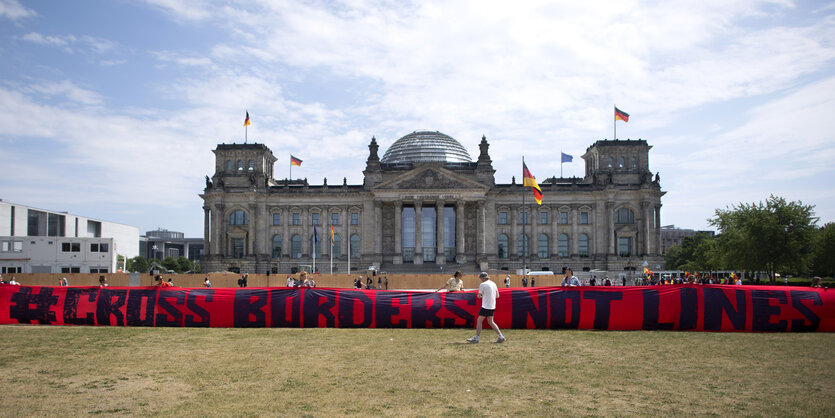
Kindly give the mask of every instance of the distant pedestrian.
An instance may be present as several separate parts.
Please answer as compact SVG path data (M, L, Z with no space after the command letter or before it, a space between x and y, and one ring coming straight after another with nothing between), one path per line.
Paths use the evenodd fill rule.
M13 275L8 284L13 285L20 285L20 283L16 281L16 279Z
M385 280L385 288L387 291L389 282L388 279L388 278L386 275Z
M530 283L531 287L535 287L535 277L531 277Z
M66 287L68 286L68 281L66 277L62 277L59 281L59 286Z
M523 287L527 287L528 283L527 277L525 276L524 275L521 281Z
M589 281L589 285L591 286L595 286L596 284L596 276L593 276Z
M510 275L507 275L505 279L504 280L505 288L509 288L510 286Z
M99 279L100 287L108 287L109 285L105 276L100 276Z
M212 286L208 276L206 276L203 283L203 286L207 288L211 288Z
M497 286L489 278L487 272L482 272L479 276L482 282L479 286L476 297L482 299L482 305L476 323L476 335L466 340L470 343L478 343L482 327L482 322L486 317L488 325L497 332L498 337L495 343L502 343L506 341L500 330L493 320L494 313L496 308L496 301L499 296Z
M378 284L377 288L380 289L382 289L382 276L378 276Z

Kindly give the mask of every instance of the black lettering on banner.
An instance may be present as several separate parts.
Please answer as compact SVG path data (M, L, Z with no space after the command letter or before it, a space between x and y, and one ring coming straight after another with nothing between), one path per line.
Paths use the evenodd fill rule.
M593 324L594 329L607 330L609 326L609 320L611 309L611 301L622 300L623 296L621 291L586 291L583 296L586 299L591 299L595 301L595 312Z
M303 295L302 315L304 327L319 327L319 316L325 317L325 327L335 327L335 316L332 310L336 304L336 293L331 290L321 290L309 288L302 291Z
M35 320L39 324L47 325L56 322L56 314L50 308L58 303L58 296L53 296L53 289L49 287L40 287L37 294L32 294L33 288L31 287L20 286L19 290L11 295L11 303L8 316L12 319L17 319L19 323L30 323Z
M63 316L63 321L65 324L78 325L95 325L95 312L86 312L83 317L78 317L78 305L80 298L86 295L88 302L95 303L99 288L98 287L88 288L79 288L73 287L67 289L64 303Z
M97 304L96 318L98 325L111 325L111 316L115 317L117 326L125 326L125 315L121 312L121 308L125 305L128 293L126 289L113 289L105 287L100 289Z
M781 304L787 304L787 296L785 291L767 290L751 290L752 308L752 331L769 332L785 332L789 323L785 320L780 320L776 323L771 323L769 318L773 315L781 315L781 308L770 304L771 300L775 300Z
M804 291L792 290L790 294L792 302L792 306L810 322L808 326L804 319L793 319L791 322L791 332L812 332L818 329L820 322L820 317L803 303L804 300L811 300L813 305L818 306L822 306L822 299L819 293L815 291Z
M290 289L270 289L270 296L271 327L293 327L297 328L301 326L300 320L301 316L301 292L297 289L292 288ZM290 319L287 319L288 312L290 315Z
M234 327L266 327L266 314L264 310L268 299L267 290L251 289L244 288L235 290L234 299Z
M359 291L340 291L338 297L338 315L339 319L338 326L341 328L367 328L371 326L373 319L373 303L370 297L366 293ZM360 321L355 321L358 315L355 312L355 308L359 303L360 307L362 317Z
M156 304L157 289L136 289L130 291L128 295L128 300L126 314L127 319L126 322L128 326L154 326L154 315ZM145 312L144 318L142 314L143 299L144 300Z
M674 325L672 322L659 323L659 291L650 289L642 289L643 301L643 319L642 330L672 330Z
M395 307L394 302L396 299L400 306L407 306L409 302L409 294L398 292L379 292L376 294L375 313L375 328L408 328L408 321L405 319L401 319L394 323L393 317L400 314L400 307Z
M188 314L185 315L184 324L187 327L210 327L210 311L205 309L197 303L197 298L201 296L203 297L205 302L210 303L213 301L215 290L211 289L193 289L188 292L186 306L194 315ZM194 319L196 319L195 314L199 319L199 321Z
M432 328L437 328L441 327L441 319L437 314L442 307L442 299L441 294L434 292L430 293L413 294L411 306L412 328L427 328L428 323L432 323Z
M548 292L544 290L534 291L539 303L535 303L530 291L519 290L511 290L512 310L512 314L511 327L521 329L527 328L527 320L529 315L533 323L535 329L546 329L548 317Z
M160 290L157 305L164 312L156 313L156 326L160 326L179 327L183 326L183 314L175 305L183 306L186 298L186 290ZM172 305L171 301L175 302Z
M723 312L727 315L735 330L744 330L746 319L746 310L745 291L741 290L734 291L736 299L736 309L731 303L723 290L718 288L703 288L704 300L704 329L711 331L721 331L722 318Z
M579 325L580 315L580 303L581 295L580 291L568 290L550 291L550 300L551 318L550 329L577 329ZM569 323L566 323L566 301L571 300L571 319Z
M696 288L691 287L679 288L680 296L680 313L678 330L685 330L694 329L697 327L698 315L698 292Z
M475 324L475 316L455 303L457 301L464 301L467 306L476 306L476 293L472 292L448 292L444 294L444 308L455 316L464 320L463 327L473 328ZM444 318L443 324L444 328L456 327L456 318Z

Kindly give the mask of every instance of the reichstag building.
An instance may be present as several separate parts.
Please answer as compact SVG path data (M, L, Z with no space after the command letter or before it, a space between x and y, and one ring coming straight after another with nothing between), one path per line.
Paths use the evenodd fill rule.
M219 144L215 150L215 175L206 178L206 187L201 196L204 201L204 243L203 272L231 270L242 273L291 273L304 266L312 266L315 253L317 271L329 273L332 261L334 273L363 272L370 267L389 272L434 272L460 269L466 272L528 269L561 272L566 266L579 270L622 270L639 267L646 260L650 265L663 264L660 241L660 213L662 192L658 177L649 172L649 146L645 140L595 141L582 156L586 175L582 178L549 178L539 183L544 195L541 207L535 203L529 187L523 191L522 179L515 177L510 184L496 184L487 138L482 137L476 161L457 140L438 132L413 132L395 141L380 159L376 138L371 138L363 183L309 184L307 180L274 179L275 155L263 144ZM331 226L334 232L334 244L331 248ZM526 193L526 204L522 205L522 193Z

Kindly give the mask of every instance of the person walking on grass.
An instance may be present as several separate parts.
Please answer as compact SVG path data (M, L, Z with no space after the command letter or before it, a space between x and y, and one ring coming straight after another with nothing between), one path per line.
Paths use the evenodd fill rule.
M476 321L476 335L466 341L470 343L478 343L482 327L482 323L485 317L489 326L498 333L498 337L495 343L502 343L506 341L500 330L493 320L494 312L496 308L496 300L499 296L497 286L493 281L489 280L489 275L485 272L481 272L478 278L483 282L479 285L476 297L482 299L482 306L479 312L479 315Z

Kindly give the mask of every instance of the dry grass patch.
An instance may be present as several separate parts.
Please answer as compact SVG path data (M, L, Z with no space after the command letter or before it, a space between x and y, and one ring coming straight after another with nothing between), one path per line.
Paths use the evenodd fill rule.
M291 416L372 415L474 416L491 415L782 415L835 416L835 363L832 359L835 334L763 334L659 332L507 331L507 344L491 344L494 334L486 332L478 346L464 343L471 330L225 329L3 326L0 353L1 415L287 415Z

